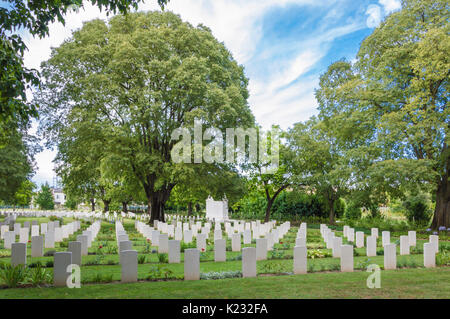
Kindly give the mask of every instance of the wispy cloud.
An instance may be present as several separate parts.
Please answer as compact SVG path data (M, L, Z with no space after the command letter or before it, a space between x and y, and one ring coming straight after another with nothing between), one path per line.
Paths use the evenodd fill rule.
M313 94L318 85L319 77L326 69L329 64L342 57L353 59L363 38L369 34L372 28L376 27L384 16L400 8L400 0L363 0L359 1L347 0L171 0L166 10L173 11L195 26L201 24L208 26L219 41L223 42L239 63L245 65L246 75L250 78L249 87L250 95L249 104L259 124L266 128L273 124L280 124L284 129L296 122L306 120L312 115L317 114L317 104ZM44 39L26 37L29 50L24 58L27 66L39 69L40 63L50 57L51 47L59 46L63 41L71 36L72 31L81 27L83 22L98 18L106 19L107 15L85 1L84 6L78 13L67 14L65 27L59 23L50 24L50 36ZM54 152L46 151L37 157L39 169L34 180L47 180L51 182ZM156 0L149 0L139 6L139 10L159 10ZM372 19L368 25L368 18Z

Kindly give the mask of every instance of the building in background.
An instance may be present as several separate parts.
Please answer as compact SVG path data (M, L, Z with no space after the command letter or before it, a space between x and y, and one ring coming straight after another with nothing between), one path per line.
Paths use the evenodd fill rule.
M52 192L55 205L55 208L62 208L66 202L66 196L61 188L53 188L52 186L51 190Z

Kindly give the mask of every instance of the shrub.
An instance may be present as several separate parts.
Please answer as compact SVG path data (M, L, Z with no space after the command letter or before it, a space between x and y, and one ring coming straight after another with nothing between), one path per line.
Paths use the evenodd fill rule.
M200 279L205 280L212 280L230 278L237 278L242 277L242 272L240 271L225 271L221 272L215 272L201 273L200 275Z
M347 207L346 201L342 198L339 198L336 202L335 200L334 206L335 216L338 218L344 217L346 213Z
M49 268L53 268L54 264L53 260L50 260L46 262L46 267Z
M138 258L138 264L143 264L145 263L147 259L145 255L139 255Z
M429 195L421 193L409 196L403 201L403 205L406 211L406 217L410 222L414 222L420 225L424 225L428 224L432 214L431 208L431 204L430 200Z
M29 270L28 277L28 281L34 286L38 286L49 283L51 282L52 278L49 272L44 268L42 266L39 262L36 267Z
M54 256L54 255L56 251L54 250L50 250L46 252L45 251L44 256L48 257L49 256Z
M168 263L168 255L164 253L158 253L158 259L160 263Z
M361 218L362 214L362 209L356 205L352 203L350 203L347 207L345 211L344 217L348 219L357 220Z
M111 282L113 281L113 276L112 274L108 274L96 273L96 274L90 281L94 283L98 283Z
M442 251L436 255L436 265L439 266L450 266L450 253L447 251Z

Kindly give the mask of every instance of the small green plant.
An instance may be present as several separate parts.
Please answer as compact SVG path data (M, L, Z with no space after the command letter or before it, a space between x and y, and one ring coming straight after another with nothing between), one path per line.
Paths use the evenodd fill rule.
M368 258L363 261L359 261L356 266L356 269L364 270L367 269L367 268L371 263L369 258Z
M174 278L173 272L169 269L167 267L163 267L163 265L157 265L155 266L151 266L150 269L149 273L147 276L147 280L170 279Z
M27 272L26 268L22 265L13 266L11 265L6 265L1 269L0 270L0 279L10 288L14 288L25 281L26 280Z
M327 251L315 249L311 249L313 250L308 250L307 253L308 258L314 259L318 258L322 258L331 257L331 253L330 253Z
M158 259L160 263L168 263L168 255L164 253L158 253Z
M90 281L94 283L99 283L112 282L113 280L113 275L111 274L103 274L98 272Z
M118 263L116 261L112 260L107 260L106 264L109 265L115 265Z
M139 255L138 258L138 264L144 264L147 260L146 256L144 255Z
M272 250L269 256L269 259L283 259L284 257L285 252L283 250L279 250L274 248L273 251Z
M240 271L226 271L222 272L215 272L201 273L200 275L200 279L203 280L212 280L230 278L237 278L242 277L242 272Z
M450 253L447 251L442 251L436 255L436 265L439 266L450 266Z
M64 242L60 242L59 245L60 248L68 248L68 242L62 241Z
M29 270L28 275L28 282L30 282L33 286L38 287L42 285L50 283L52 279L52 277L48 271L39 263L38 262L37 266Z
M226 259L228 260L226 261L231 261L242 260L242 255L241 254L239 255L234 256Z
M48 257L49 256L54 256L54 255L56 251L54 250L50 250L46 252L45 251L44 256Z

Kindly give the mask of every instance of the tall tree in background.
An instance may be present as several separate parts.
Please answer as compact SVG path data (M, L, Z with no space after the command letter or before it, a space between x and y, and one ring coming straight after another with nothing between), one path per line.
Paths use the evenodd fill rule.
M13 199L9 203L13 205L13 209L15 209L15 207L23 207L28 206L31 204L32 198L34 194L33 190L37 187L36 186L33 182L29 180L24 180L21 185L14 195Z
M63 129L81 121L96 131L90 135L96 137L106 165L119 170L131 171L145 193L151 215L151 220L164 220L164 205L173 189L191 170L191 166L202 164L176 163L171 160L171 149L179 141L170 139L174 130L183 127L189 129L194 127L194 120L199 119L205 127L215 127L223 131L227 128L253 126L254 120L247 103L248 94L247 85L248 81L243 72L243 67L238 65L224 45L216 40L209 29L201 25L195 28L173 13L148 12L113 17L107 26L104 21L96 20L87 23L60 47L53 50L51 59L42 65L46 81L38 101L43 106L47 121L46 132L71 132ZM96 133L101 128L101 135Z
M403 2L402 10L392 14L368 37L363 41L354 66L343 67L339 77L342 80L325 94L329 103L324 104L321 109L321 118L334 123L343 132L337 133L342 137L348 132L349 144L359 135L365 142L355 145L354 152L360 154L355 158L371 157L373 161L370 165L367 183L375 183L389 191L399 190L403 187L431 187L436 195L436 205L431 228L437 228L441 226L450 227L450 151L449 146L450 110L448 106L450 65L449 58L450 4L445 0L408 0ZM372 150L379 155L374 158Z
M314 117L304 123L296 123L292 129L288 132L288 144L293 153L292 157L293 179L297 185L303 185L321 195L326 201L329 211L329 220L330 224L335 224L335 202L348 191L351 173L345 153L340 149L335 141L335 137L331 135L324 123Z
M44 183L46 184L41 185L41 189L39 193L37 194L36 198L36 202L39 206L40 209L47 210L53 210L54 208L54 201L52 193L48 183Z
M0 200L10 203L14 202L16 193L27 179L29 179L33 171L34 161L34 154L39 151L39 147L33 137L27 135L27 126L20 129L16 126L11 128L2 148L0 148ZM7 124L12 126L11 123Z

